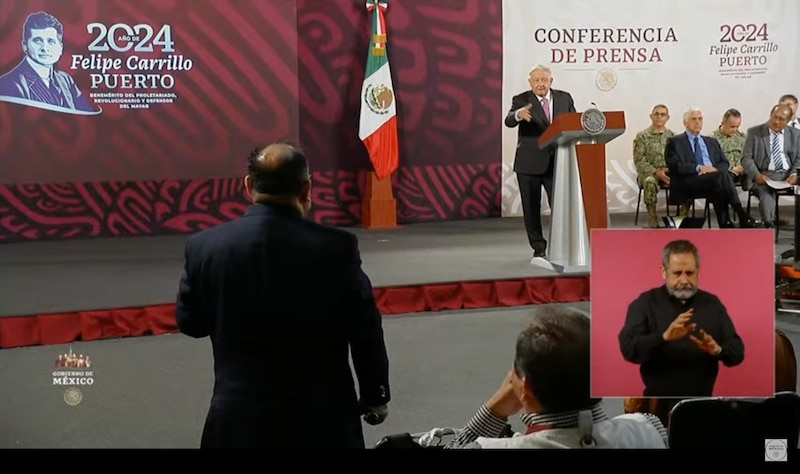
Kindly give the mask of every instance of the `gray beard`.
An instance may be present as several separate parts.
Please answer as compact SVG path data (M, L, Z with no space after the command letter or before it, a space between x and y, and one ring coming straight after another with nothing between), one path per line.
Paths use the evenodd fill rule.
M668 292L674 297L680 300L687 300L694 296L697 292L697 288L689 289L678 289L674 290L668 287Z

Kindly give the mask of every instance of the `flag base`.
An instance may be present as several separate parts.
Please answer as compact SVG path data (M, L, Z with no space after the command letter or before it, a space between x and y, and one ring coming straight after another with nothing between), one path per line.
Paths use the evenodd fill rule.
M362 206L362 226L368 229L387 229L397 227L396 216L396 201L393 196L392 183L391 176L379 181L375 172L367 172L366 190Z

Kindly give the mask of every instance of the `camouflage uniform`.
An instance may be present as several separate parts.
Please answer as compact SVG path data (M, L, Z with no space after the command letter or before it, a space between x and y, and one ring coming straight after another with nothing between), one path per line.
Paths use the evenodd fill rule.
M648 214L648 226L652 228L658 227L658 219L656 211L657 197L659 190L659 179L654 175L658 169L666 168L665 157L664 155L667 139L674 136L673 131L666 129L660 133L651 126L636 134L633 144L633 158L637 173L637 183L643 189L644 201Z
M741 165L741 160L746 136L743 132L738 132L732 136L724 135L720 130L716 130L712 133L712 137L718 140L724 153L730 164L730 168L736 167Z
M730 169L741 165L741 160L746 136L743 132L738 132L732 136L728 136L724 134L719 129L712 132L712 137L718 140L724 153L730 164ZM744 184L744 173L738 176L732 173L731 175L735 184Z

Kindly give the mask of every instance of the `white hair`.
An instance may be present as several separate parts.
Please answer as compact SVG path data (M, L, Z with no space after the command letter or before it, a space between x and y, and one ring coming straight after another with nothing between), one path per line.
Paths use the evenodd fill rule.
M702 116L702 111L699 107L695 106L693 106L688 109L683 115L683 119L684 121L689 119L693 113L700 113Z
M547 74L552 76L552 74L551 69L541 64L536 64L538 65L533 66L529 72L529 78L534 72L539 71L543 71L549 73Z

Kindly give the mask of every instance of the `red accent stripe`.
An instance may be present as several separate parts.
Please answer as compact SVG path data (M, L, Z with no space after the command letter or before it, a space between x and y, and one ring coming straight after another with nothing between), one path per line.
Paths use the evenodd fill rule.
M378 179L383 179L393 173L399 167L399 149L397 123L397 119L395 115L363 141L374 167Z
M545 431L551 429L555 428L554 427L553 425L534 425L530 427L529 427L525 434L530 434L538 432Z

